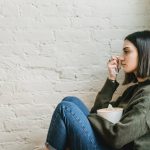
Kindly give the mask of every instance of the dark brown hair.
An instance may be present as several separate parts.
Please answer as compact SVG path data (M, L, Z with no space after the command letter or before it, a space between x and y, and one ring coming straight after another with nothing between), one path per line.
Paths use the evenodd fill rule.
M136 77L144 78L146 77L150 77L150 31L146 30L145 31L135 32L127 36L126 36L124 40L128 40L129 41L137 48L138 54L138 64L136 76L134 73L125 73L125 78L123 84L123 85L133 82L135 82L133 83L137 82L137 78Z

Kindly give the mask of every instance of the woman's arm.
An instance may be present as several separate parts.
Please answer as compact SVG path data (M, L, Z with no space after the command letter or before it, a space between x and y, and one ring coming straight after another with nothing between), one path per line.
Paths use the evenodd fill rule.
M97 109L104 108L108 107L108 105L112 98L113 94L119 85L120 84L116 81L112 82L111 80L107 79L101 91L97 94L94 105L91 110L91 113L95 113Z
M108 78L105 83L102 89L97 95L94 105L91 110L91 114L92 113L96 112L97 109L108 107L108 105L112 98L113 94L117 88L119 84L116 80L117 74L116 75L116 70L120 71L119 70L119 61L118 56L114 56L108 61L107 65L108 69Z

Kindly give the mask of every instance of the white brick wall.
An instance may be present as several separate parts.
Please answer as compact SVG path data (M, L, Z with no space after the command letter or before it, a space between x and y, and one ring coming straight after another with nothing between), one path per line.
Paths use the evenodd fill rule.
M134 31L146 29L150 28L150 0L91 0L1 0L0 3L0 150L39 150L43 143L46 137L47 131L53 110L60 100L65 96L70 95L74 95L83 99L86 104L90 107L94 100L96 94L102 86L107 76L106 62L111 55L115 54L119 54L122 46L124 36ZM121 81L122 76L118 77Z

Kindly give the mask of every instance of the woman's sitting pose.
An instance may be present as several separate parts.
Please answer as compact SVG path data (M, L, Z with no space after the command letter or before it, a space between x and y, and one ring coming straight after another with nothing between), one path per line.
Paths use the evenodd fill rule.
M53 114L47 136L45 150L63 150L67 149L76 150L113 150L117 149L122 150L150 150L150 31L139 31L141 32L136 32L129 35L124 39L123 50L121 56L114 56L109 60L107 64L108 68L108 76L106 81L103 87L97 96L94 104L90 112L88 109L79 98L71 96L64 98L57 106ZM110 103L115 107L119 107L123 108L123 114L119 122L115 123L115 124L102 117L97 114L97 110L103 108L107 108ZM134 83L130 85L116 101L111 101L113 94L117 88L119 84L117 81L117 75L114 71L118 70L120 65L123 69L125 74L123 85L131 83Z

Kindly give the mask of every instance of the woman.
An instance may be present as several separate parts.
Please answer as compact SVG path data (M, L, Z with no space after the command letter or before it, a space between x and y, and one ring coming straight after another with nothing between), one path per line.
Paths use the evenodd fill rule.
M127 150L149 150L150 146L150 31L142 31L140 32L136 32L129 35L125 38L123 48L123 54L118 57L113 57L108 63L108 77L102 89L98 94L95 101L94 105L90 112L84 104L78 98L74 97L65 97L62 101L57 107L54 112L51 122L47 137L45 150L54 150L52 149L63 150L68 147L73 150L110 150L114 149ZM115 107L121 107L124 109L122 118L118 123L114 124L107 120L97 115L96 112L99 109L108 107L110 103ZM135 84L126 89L122 95L114 102L110 102L113 95L119 84L116 80L117 75L113 72L119 68L119 64L120 62L125 74L124 85L129 83L134 82Z

